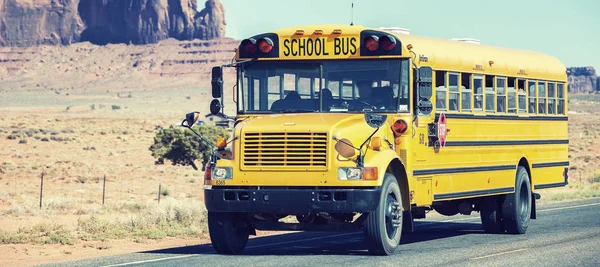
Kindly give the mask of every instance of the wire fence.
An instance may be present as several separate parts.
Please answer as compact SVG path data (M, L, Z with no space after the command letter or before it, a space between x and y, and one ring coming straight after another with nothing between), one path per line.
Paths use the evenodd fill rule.
M56 205L76 208L80 206L91 205L100 206L126 203L147 203L155 200L157 205L166 198L203 200L203 175L198 174L193 177L189 177L179 181L162 179L135 178L119 179L119 177L108 174L97 175L92 178L77 177L73 178L66 178L62 175L49 173L42 169L38 175L31 175L19 178L15 175L0 177L0 201L7 201L4 206L20 206L30 208L42 208Z

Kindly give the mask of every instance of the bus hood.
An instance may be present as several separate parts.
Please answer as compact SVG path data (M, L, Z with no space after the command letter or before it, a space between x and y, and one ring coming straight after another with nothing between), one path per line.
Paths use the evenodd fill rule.
M254 132L314 132L327 133L336 136L344 137L345 134L350 133L356 134L366 130L369 133L373 131L366 123L363 114L331 113L327 114L321 113L303 113L299 114L276 114L262 115L254 117L250 117L239 124L243 133Z

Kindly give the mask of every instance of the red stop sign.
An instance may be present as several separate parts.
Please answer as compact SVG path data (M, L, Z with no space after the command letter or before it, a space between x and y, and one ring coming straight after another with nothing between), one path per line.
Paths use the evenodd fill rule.
M438 122L438 133L437 133L440 146L443 147L445 146L446 141L447 131L446 118L444 113L441 113Z

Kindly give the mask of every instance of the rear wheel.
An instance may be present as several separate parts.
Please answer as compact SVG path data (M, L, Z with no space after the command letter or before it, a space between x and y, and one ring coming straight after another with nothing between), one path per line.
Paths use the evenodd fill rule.
M526 231L530 221L532 205L532 200L531 185L529 180L529 176L525 168L520 165L517 170L515 189L515 193L506 195L502 204L503 221L506 232L514 234L524 234Z
M378 207L374 211L369 214L365 222L364 229L369 252L375 255L388 255L393 254L400 242L402 227L402 203L401 192L397 180L392 174L386 173L384 177L381 194Z
M209 233L212 245L217 252L221 254L238 254L242 252L248 241L250 231L248 230L248 226L244 220L239 218L235 213L219 212L208 212L208 219Z
M483 227L485 232L490 233L503 233L505 229L502 221L501 200L502 196L492 196L483 198L479 204L480 208L480 214Z

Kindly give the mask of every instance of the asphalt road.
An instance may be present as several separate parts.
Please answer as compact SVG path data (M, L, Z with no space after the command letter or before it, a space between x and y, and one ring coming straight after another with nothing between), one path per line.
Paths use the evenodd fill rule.
M391 256L369 256L363 243L363 232L341 233L328 233L316 232L294 233L250 239L244 255L230 256L216 254L210 245L191 246L107 257L50 265L46 266L224 266L421 266L441 265L450 266L600 266L600 198L580 201L542 205L538 209L538 219L532 221L525 235L497 235L484 233L477 212L470 216L439 217L416 221L415 233L404 233L398 250Z

